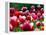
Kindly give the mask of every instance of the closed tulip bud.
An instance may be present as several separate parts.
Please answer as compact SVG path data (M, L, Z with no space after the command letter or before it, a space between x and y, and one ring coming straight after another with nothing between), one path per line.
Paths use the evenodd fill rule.
M40 26L41 25L39 21L37 23L36 21L36 26Z
M35 6L31 6L31 9L35 9Z

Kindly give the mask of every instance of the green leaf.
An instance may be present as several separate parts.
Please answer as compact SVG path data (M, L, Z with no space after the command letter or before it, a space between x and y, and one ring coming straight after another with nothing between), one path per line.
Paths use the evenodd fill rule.
M22 31L21 28L14 28L14 30L12 31L17 32L21 32Z
M36 22L32 22L34 23L34 28L38 27L36 26Z

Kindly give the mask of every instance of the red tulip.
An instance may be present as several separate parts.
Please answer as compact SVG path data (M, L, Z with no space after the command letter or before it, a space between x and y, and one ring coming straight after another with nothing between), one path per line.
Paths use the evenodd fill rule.
M41 14L45 13L44 12L43 8L41 8Z
M21 13L17 10L15 10L14 15L18 17Z
M34 9L32 9L31 8L30 13L35 13L36 10Z
M24 16L19 16L20 23L21 21L22 23L25 22L26 17Z
M32 14L33 19L36 20L37 19L37 15L34 14L36 13Z
M41 23L41 26L44 26L44 23Z
M26 21L27 20L31 21L31 17L29 15L26 17Z
M19 23L18 21L17 23L17 19L19 19L15 16L14 16L10 18L10 23L13 27L17 27Z
M24 24L23 27L23 31L30 31L30 29L31 29L29 24Z
M22 30L25 31L33 31L34 29L34 27L32 23L25 22L22 26Z
M12 28L17 27L19 26L19 23L17 21L12 20L11 19L10 24L14 27Z
M15 9L14 8L10 8L10 16L11 18L14 14Z

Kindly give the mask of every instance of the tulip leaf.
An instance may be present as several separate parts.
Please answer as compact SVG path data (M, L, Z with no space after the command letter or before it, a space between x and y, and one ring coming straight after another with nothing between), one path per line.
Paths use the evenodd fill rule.
M21 32L22 31L21 28L14 28L14 30L12 31L17 32Z

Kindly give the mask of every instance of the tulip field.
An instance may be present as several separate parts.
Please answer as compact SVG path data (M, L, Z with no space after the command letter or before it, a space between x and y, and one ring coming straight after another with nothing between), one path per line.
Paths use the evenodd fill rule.
M35 4L23 3L10 3L10 9L9 7L10 11L9 9L10 15L9 28L10 31L13 32L20 32L33 31L44 31L44 5L42 4Z

